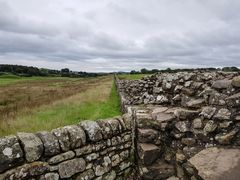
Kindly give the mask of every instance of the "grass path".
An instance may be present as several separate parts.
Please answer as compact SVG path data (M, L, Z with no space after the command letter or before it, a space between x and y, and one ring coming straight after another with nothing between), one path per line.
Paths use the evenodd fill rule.
M17 132L35 132L41 130L50 130L57 127L72 124L77 123L81 120L88 119L94 119L92 120L107 118L115 116L120 115L120 107L115 85L113 83L113 77L109 77L105 78L100 81L95 81L97 83L89 84L86 90L64 99L56 101L48 105L45 105L38 108L32 110L31 113L25 113L21 114L13 120L5 121L0 123L0 136L14 134Z

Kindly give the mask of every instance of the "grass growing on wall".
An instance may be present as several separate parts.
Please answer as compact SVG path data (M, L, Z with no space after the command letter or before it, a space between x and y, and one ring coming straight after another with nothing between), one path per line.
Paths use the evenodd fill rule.
M63 99L59 100L47 105L44 105L35 109L30 112L24 113L20 113L15 119L5 122L0 122L0 136L14 134L17 132L34 132L42 130L50 130L54 128L66 125L74 124L86 119L90 119L94 120L98 119L102 119L116 116L121 114L120 109L119 99L115 85L113 82L113 77L109 77L102 79L91 85L84 91Z

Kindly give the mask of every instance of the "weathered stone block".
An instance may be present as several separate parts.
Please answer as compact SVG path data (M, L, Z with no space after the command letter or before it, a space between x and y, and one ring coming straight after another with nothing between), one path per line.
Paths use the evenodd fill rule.
M101 121L98 121L98 123L101 129L102 133L104 139L108 139L111 138L113 133L112 132L111 126L110 125L107 121L103 120L99 120Z
M239 179L240 154L240 150L238 149L227 149L212 147L214 148L208 148L203 150L190 159L189 162L197 169L198 173L199 176L203 179L210 179L215 180L222 179L235 180Z
M92 121L82 121L80 124L80 125L84 130L87 135L88 139L91 141L96 142L102 139L102 135L100 126L96 123L98 122Z
M40 138L43 143L44 149L44 155L47 156L52 156L57 154L60 153L60 147L58 141L58 140L54 135L49 132L45 131L41 131L43 132L38 132L36 135Z
M41 156L43 153L43 144L41 140L35 135L31 133L18 133L17 135L23 147L26 159L28 162L32 162L38 160Z
M119 165L120 161L121 160L119 155L117 153L115 156L114 154L111 158L112 166L114 167L118 165Z
M49 171L49 166L48 164L44 162L39 162L37 161L32 163L26 164L25 164L16 168L10 170L5 172L4 174L0 174L0 179L4 179L3 180L7 179L11 179L15 180L20 179L30 179L36 176L39 176Z
M202 106L203 104L204 106L205 100L203 99L191 99L190 101L186 102L186 106L192 108L198 108Z
M127 130L131 130L132 128L132 118L130 114L124 114L122 117L125 124Z
M7 137L0 138L0 173L8 169L17 165L22 162L23 162L23 152L20 146L16 137L17 136L5 136Z
M89 162L95 160L99 157L99 153L94 153L87 155L85 158L86 161Z
M239 132L239 128L234 128L234 129L227 133L222 134L218 134L215 136L215 140L221 144L230 144L232 139L233 139L235 135Z
M118 120L116 119L111 119L107 121L111 128L113 135L116 135L120 133L121 132L120 129L121 131L121 126Z
M76 149L75 150L76 156L79 156L88 154L92 153L95 149L95 146L90 144L91 145L87 145L83 147Z
M209 133L214 132L217 128L218 125L213 121L211 120L207 122L203 130L205 135L207 135Z
M219 109L217 113L213 116L213 118L221 120L230 120L231 113L228 109L224 108L220 108L222 109Z
M218 80L214 82L213 81L212 88L217 89L226 89L230 87L232 82L231 80L226 79L222 80Z
M216 108L214 107L206 106L208 107L204 107L202 108L202 112L199 114L205 118L210 119L212 118L216 111Z
M193 138L182 138L181 140L182 144L189 146L193 146L196 142L197 141Z
M146 166L147 165L151 165L160 155L160 148L157 146L153 144L139 143L138 148L138 154L140 158Z
M233 78L232 83L233 86L239 88L240 86L240 76L237 76Z
M179 121L175 123L175 126L179 131L184 133L185 132L191 131L190 130L190 123L187 121Z
M82 146L86 144L86 136L84 131L80 126L74 125L70 125L72 126L66 126L66 129L67 127L69 133L70 145L71 149L80 148L78 147Z
M106 180L115 180L117 176L115 171L113 169L112 171L103 176L103 178L101 179Z
M95 176L95 174L93 170L92 169L88 169L90 170L84 171L84 172L79 174L76 176L76 180L92 180Z
M169 177L173 176L175 172L174 173L174 169L173 165L171 165L163 161L159 161L161 160L158 161L151 166L147 167L146 171L143 173L143 177L141 178L146 179L156 180L167 179Z
M71 150L70 149L70 146L71 144L69 136L68 129L64 127L60 127L62 128L58 128L51 131L52 134L56 136L60 145L61 150L66 152L67 151Z
M198 129L203 128L203 123L201 118L196 118L195 120L194 118L192 125L194 129Z
M198 115L199 113L199 112L195 110L191 110L183 109L179 108L181 109L177 109L174 111L174 115L179 119L184 120L188 119L192 119Z
M138 141L144 143L152 143L157 140L158 136L158 132L156 130L150 129L138 129Z
M61 154L59 154L55 156L50 158L48 161L49 164L56 164L66 160L71 159L75 156L75 153L73 151L69 151Z
M82 158L77 158L75 159L69 160L61 163L57 166L59 166L59 174L61 178L69 178L75 174L80 173L78 172L82 172L84 171L86 167L86 163L84 159Z
M45 174L40 176L39 180L59 180L59 175L56 173L47 173Z
M226 99L228 106L233 107L239 107L240 103L240 93L236 93L238 94L235 94L227 98Z

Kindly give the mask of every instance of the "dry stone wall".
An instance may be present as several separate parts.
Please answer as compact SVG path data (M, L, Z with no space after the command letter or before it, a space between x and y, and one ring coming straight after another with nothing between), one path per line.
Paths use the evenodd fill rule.
M239 172L240 164L240 79L239 73L207 72L198 72L186 73L182 72L173 74L166 73L153 75L139 80L130 81L116 79L116 83L121 102L122 112L127 113L120 117L95 121L83 121L78 124L63 127L55 129L50 132L45 131L34 133L21 133L0 138L0 179L26 179L47 180L70 179L88 180L93 179L97 180L134 179L154 180L203 179L219 179L213 177L214 172L216 177L223 177L230 180L234 179L233 172ZM206 155L209 159L209 163L204 160ZM225 156L217 162L218 156ZM217 166L227 161L223 167ZM229 173L218 174L223 170Z
M142 179L167 179L171 180L184 179L221 179L220 176L231 180L234 176L230 173L234 168L239 170L240 164L235 162L240 159L240 77L238 73L210 72L196 72L188 73L183 72L171 74L167 73L157 74L138 80L131 81L125 80L119 80L118 85L124 110L133 114L134 127L135 131L135 142L138 156L137 167ZM226 154L222 161L217 161L222 154ZM205 154L210 154L208 159L203 158ZM221 170L229 173L219 174ZM225 161L225 167L220 165ZM235 175L235 179L239 177ZM209 166L206 164L210 162ZM197 154L202 151L204 152Z
M133 160L132 143L131 120L128 115L122 115L124 116L105 120L93 121L83 121L78 124L63 127L55 129L50 132L45 131L36 133L17 133L17 135L13 135L0 138L0 180L10 179L12 180L19 179L27 179L50 180L66 179L87 180L94 179L99 180L104 179L108 180L119 179L126 179L127 176L132 173Z

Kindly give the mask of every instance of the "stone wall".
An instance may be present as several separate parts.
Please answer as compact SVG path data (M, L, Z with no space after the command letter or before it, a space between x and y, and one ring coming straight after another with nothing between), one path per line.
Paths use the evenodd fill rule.
M83 121L75 125L71 125L55 129L50 132L24 133L0 138L0 179L32 179L43 180L72 179L87 180L94 179L99 180L104 179L108 180L121 179L150 179L154 180L161 179L175 180L180 179L211 179L212 173L201 167L205 156L214 159L219 156L224 156L219 163L224 163L228 160L229 168L235 171L237 163L232 163L233 160L240 162L240 78L238 73L208 72L198 72L186 73L182 72L173 74L166 73L153 75L139 80L130 81L115 79L121 103L122 112L127 113L120 117L95 121ZM228 172L226 165L217 169L218 162L210 161L215 173L223 169ZM220 175L226 179L233 179L226 176ZM199 164L199 157L203 158Z
M34 133L19 133L15 136L13 135L0 138L0 179L33 179L46 180L69 179L73 179L86 180L95 179L99 180L104 179L108 180L115 179L126 179L127 176L132 173L133 160L132 143L131 120L128 115L122 115L124 116L105 120L93 121L83 121L78 124L63 127L55 129L50 132L45 131Z
M139 173L143 179L170 179L174 180L181 179L214 179L211 173L217 172L217 167L219 163L225 163L229 165L238 163L232 162L235 156L236 161L240 160L240 77L238 73L210 72L191 72L193 73L157 74L138 80L131 81L119 80L118 85L123 102L123 109L127 110L133 114L133 118L135 133L135 143L137 147L138 160L137 165ZM208 170L208 165L204 168L197 165L206 165L208 161L212 163L214 169ZM213 163L217 158L225 153L224 161ZM198 157L203 154L210 159L203 158L200 163ZM206 156L209 152L221 153L216 155ZM223 167L218 168L226 170L227 165ZM235 179L233 178L227 178L225 175L225 179ZM210 149L214 147L219 149Z

